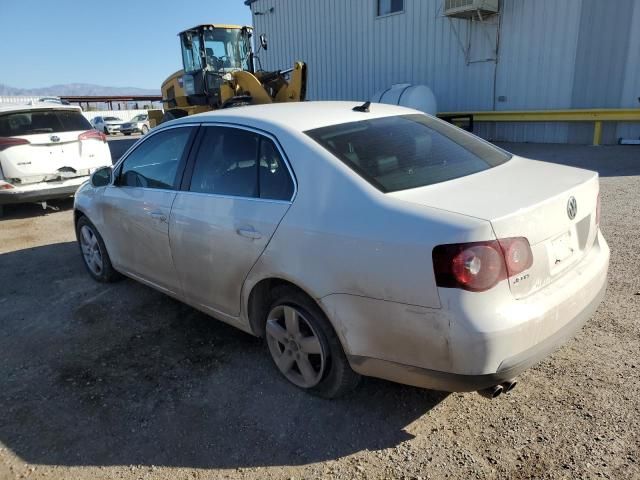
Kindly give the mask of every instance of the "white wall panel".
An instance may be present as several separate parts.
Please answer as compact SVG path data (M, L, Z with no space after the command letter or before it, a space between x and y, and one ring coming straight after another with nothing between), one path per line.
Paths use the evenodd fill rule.
M450 20L442 15L443 0L405 0L405 12L376 18L376 0L257 0L251 5L256 34L266 33L269 41L269 51L260 53L264 69L289 68L294 60L305 60L308 65L308 98L312 100L339 99L367 100L376 91L400 82L421 83L430 86L435 93L440 111L548 109L572 108L577 88L594 88L589 79L575 78L581 28L586 22L582 6L592 0L502 0L500 58L497 70L494 62L467 63L461 43L467 45L471 37L470 61L491 58L494 53L497 16L484 23ZM571 127L565 124L548 123L514 124L478 125L477 132L489 138L500 140L541 142L560 142L575 141ZM626 0L622 2L607 2L614 9L616 4L635 5L628 51L607 52L621 57L618 63L626 61L622 106L634 106L632 99L640 95L640 0ZM617 21L602 22L602 29L596 33L606 39L614 35ZM611 93L595 88L593 95L594 106L612 97ZM582 70L597 76L597 65ZM635 127L620 127L619 132L635 132ZM592 4L588 13L595 10Z

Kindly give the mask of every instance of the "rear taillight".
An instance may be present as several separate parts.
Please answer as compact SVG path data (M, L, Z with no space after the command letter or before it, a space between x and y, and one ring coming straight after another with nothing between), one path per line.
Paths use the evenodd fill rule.
M16 188L11 184L4 181L0 180L0 190L7 190Z
M0 137L0 151L2 151L13 146L26 145L30 143L27 139L20 138L14 137Z
M498 240L503 252L507 270L508 278L515 276L530 268L533 263L533 257L529 242L526 238L522 237L503 239Z
M435 247L432 253L436 283L439 287L450 288L459 288L474 292L486 291L494 287L498 282L519 274L531 267L533 263L533 256L529 243L526 238L519 237L482 242L442 245Z
M600 223L601 213L601 197L599 192L597 197L596 212L596 227L599 227Z
M79 135L78 140L86 140L93 139L101 141L105 143L107 142L107 138L105 134L96 130L90 130L84 132Z

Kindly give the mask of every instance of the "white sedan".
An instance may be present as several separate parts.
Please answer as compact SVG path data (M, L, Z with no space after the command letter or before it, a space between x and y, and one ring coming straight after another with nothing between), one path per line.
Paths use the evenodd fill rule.
M378 104L360 106L351 102L306 102L243 107L191 116L164 124L136 144L114 167L97 171L75 198L76 233L88 272L98 281L111 281L123 274L159 290L240 329L266 339L273 362L285 378L302 389L326 397L336 397L353 387L361 374L444 391L481 391L493 397L514 387L516 376L570 339L599 306L606 289L609 249L599 229L599 181L595 172L519 158L449 124L410 109Z

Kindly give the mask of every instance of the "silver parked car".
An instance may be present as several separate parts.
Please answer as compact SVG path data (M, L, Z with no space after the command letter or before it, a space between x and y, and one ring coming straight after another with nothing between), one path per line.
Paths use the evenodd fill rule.
M599 180L595 172L519 158L440 120L406 108L378 104L361 106L348 102L305 102L243 107L196 115L165 123L134 145L114 167L101 169L78 191L75 201L76 232L85 266L96 281L113 281L122 273L249 333L265 337L274 364L290 382L310 392L329 398L353 388L361 374L428 388L451 391L480 390L493 397L514 387L516 376L566 342L594 312L605 292L610 249L599 230Z
M133 133L140 133L144 135L150 130L149 119L147 114L140 114L135 116L129 121L123 123L120 127L120 132L126 135L130 135Z

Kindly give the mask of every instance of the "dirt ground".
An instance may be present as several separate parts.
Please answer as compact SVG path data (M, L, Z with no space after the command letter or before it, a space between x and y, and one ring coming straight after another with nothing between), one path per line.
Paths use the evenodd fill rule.
M350 397L328 402L304 394L279 377L262 342L130 280L110 285L95 284L84 270L72 228L72 201L54 202L57 212L30 205L9 207L0 223L0 478L66 479L361 478L515 478L640 478L640 195L640 149L636 147L593 147L506 145L509 150L535 157L598 169L602 176L602 229L612 249L609 291L597 314L574 340L541 364L522 375L516 391L492 401L475 394L444 394L367 378Z

